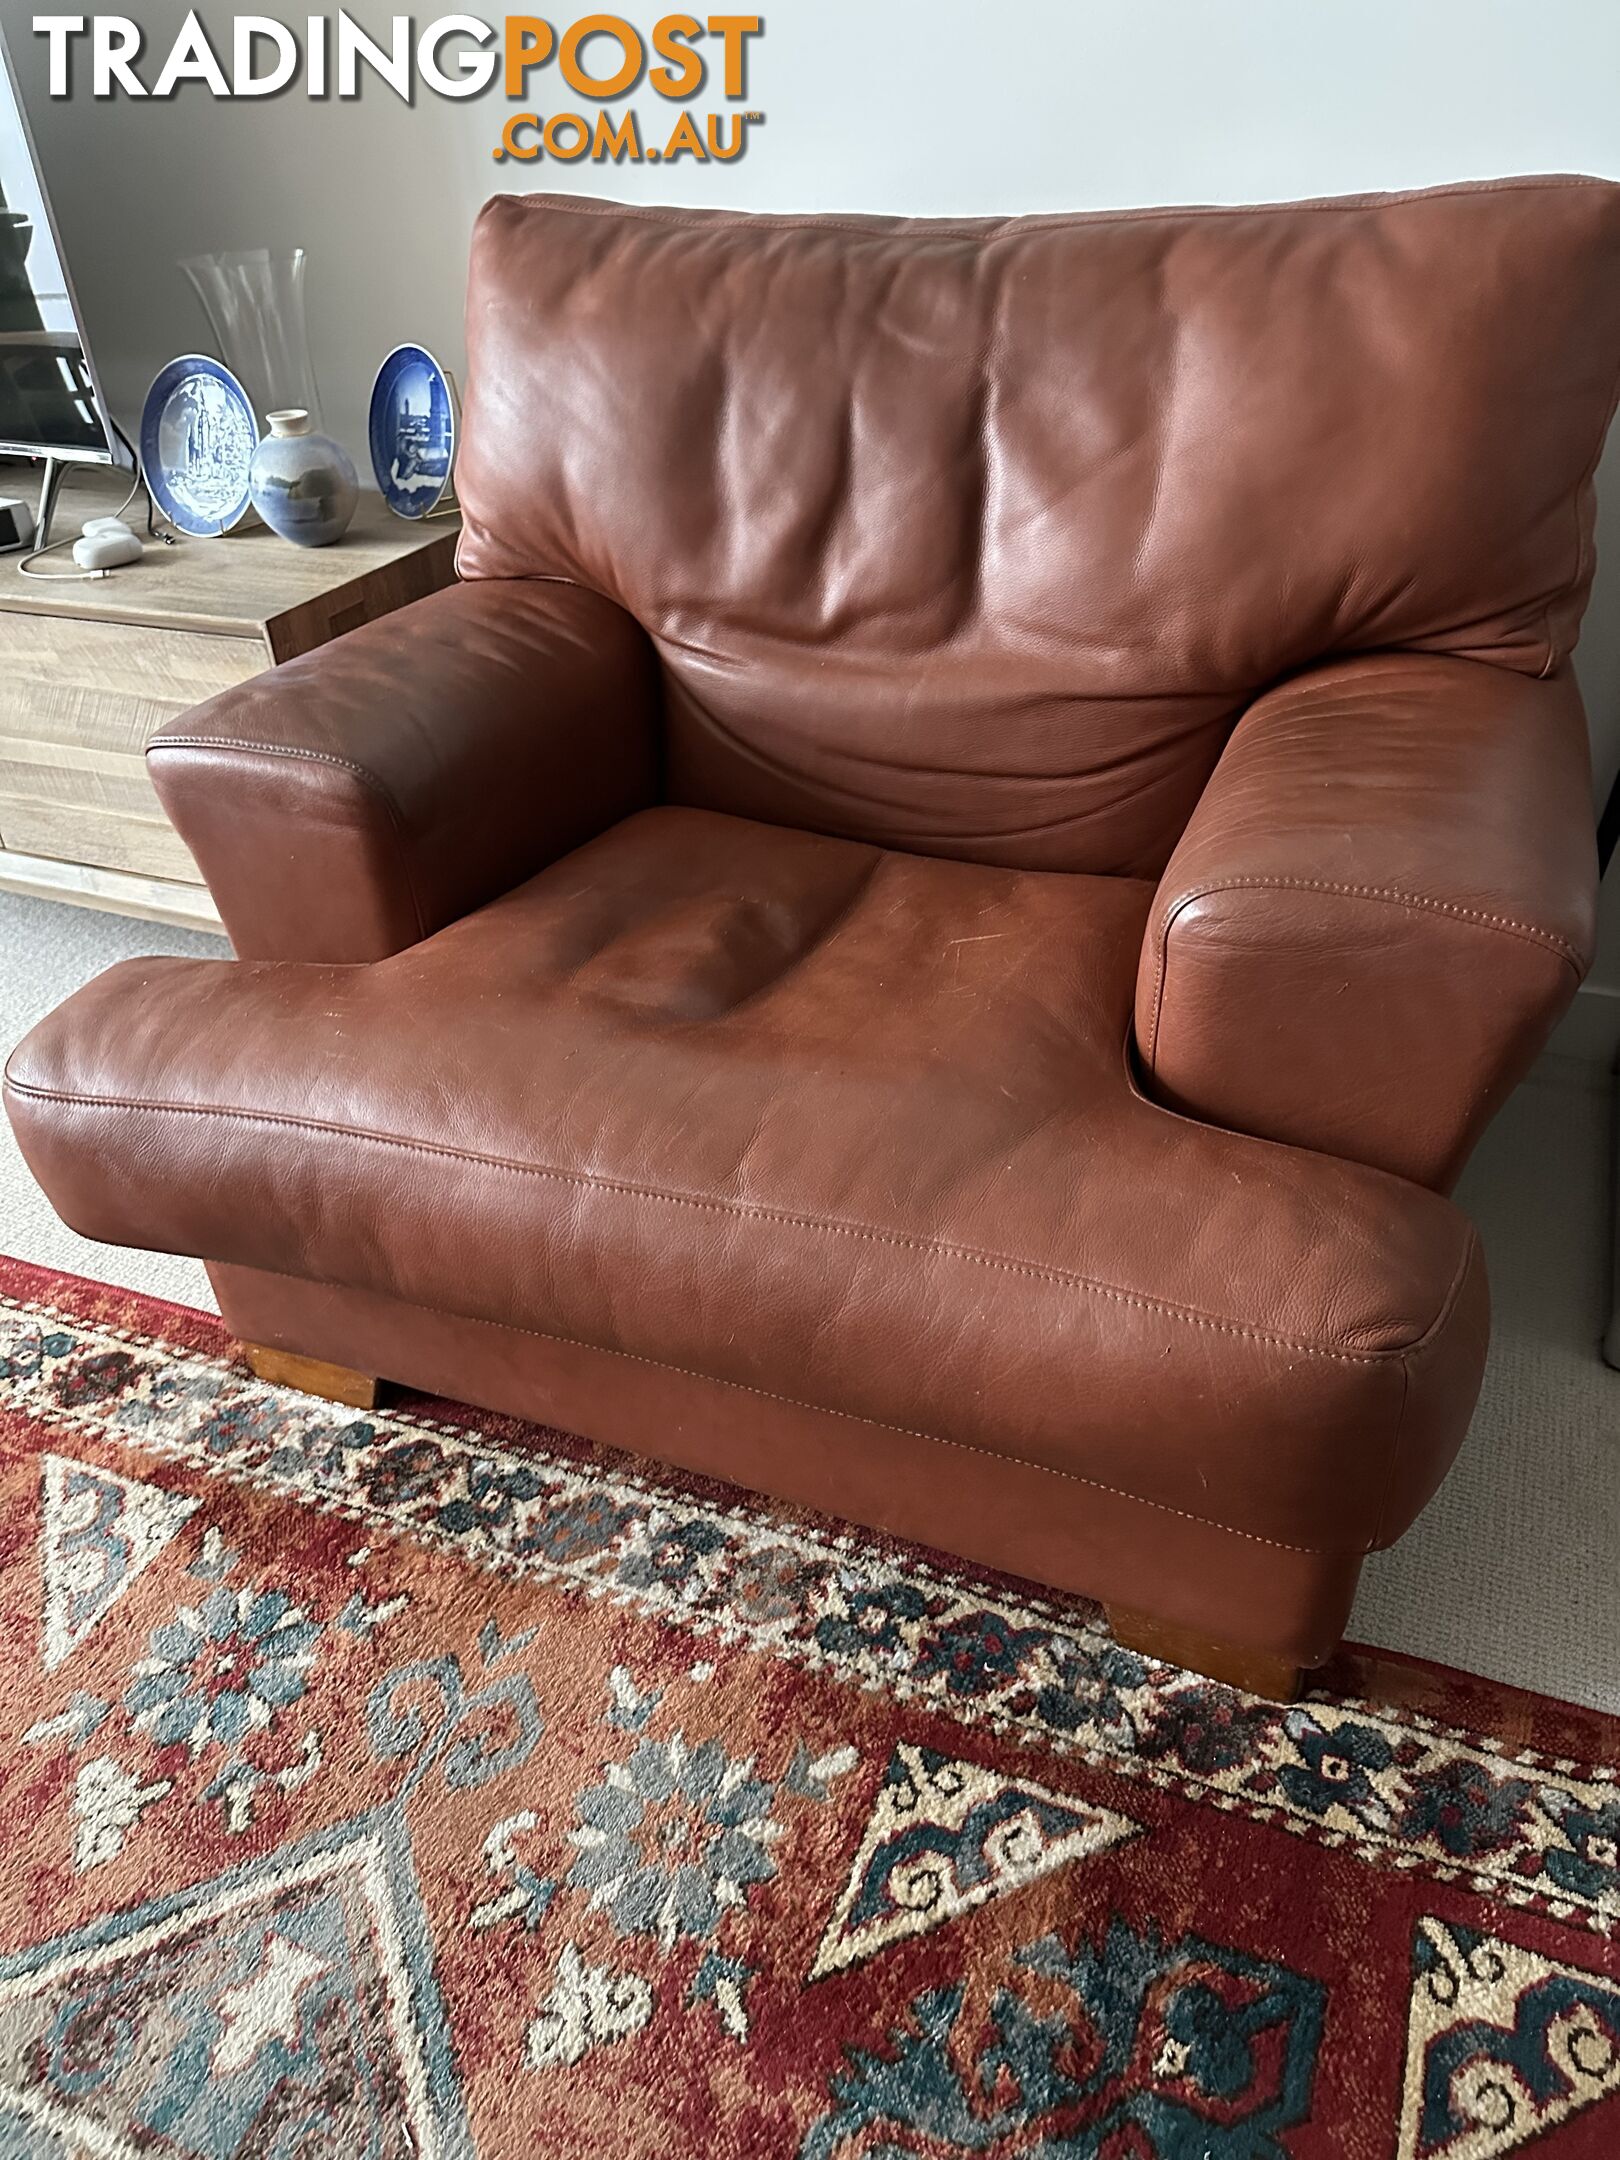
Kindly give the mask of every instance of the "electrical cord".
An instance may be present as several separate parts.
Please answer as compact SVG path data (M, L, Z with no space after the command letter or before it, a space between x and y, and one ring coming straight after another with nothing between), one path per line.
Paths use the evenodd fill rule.
M20 559L15 566L19 575L41 582L72 582L106 578L114 574L110 568L41 571L29 567L44 557L74 544L79 535L71 534L62 539L34 549ZM110 516L121 519L140 494L146 493L146 521L148 536L163 539L166 544L173 545L173 536L166 532L158 535L153 520L154 505L151 490L146 481L140 456L114 420L111 424L113 432L131 456L135 478L129 494Z
M72 546L80 535L72 534L32 550L15 565L19 575L45 582L81 581L108 577L111 573L109 569L61 571L41 571L30 568L34 563L63 548ZM135 482L125 500L112 515L121 518L142 491L144 482L137 462Z
M146 529L148 538L164 538L165 544L174 545L173 532L158 533L154 518L155 504L150 487L145 485L144 471L139 453L117 421L108 413L107 419L112 431L131 458L131 465L146 493Z

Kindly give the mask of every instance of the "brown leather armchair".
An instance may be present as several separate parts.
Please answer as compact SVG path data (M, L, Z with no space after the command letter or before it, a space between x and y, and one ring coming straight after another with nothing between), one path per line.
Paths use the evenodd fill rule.
M461 585L216 699L154 740L150 769L219 902L238 960L129 962L70 999L10 1060L9 1113L44 1189L84 1233L204 1256L228 1323L260 1362L364 1399L373 1375L542 1419L1104 1599L1128 1641L1280 1693L1335 1645L1366 1552L1399 1536L1443 1477L1471 1415L1487 1338L1486 1288L1474 1230L1442 1194L1574 991L1591 949L1594 881L1585 725L1567 662L1591 576L1591 482L1620 368L1620 188L1553 179L1307 205L950 224L735 216L536 197L491 203L473 250Z

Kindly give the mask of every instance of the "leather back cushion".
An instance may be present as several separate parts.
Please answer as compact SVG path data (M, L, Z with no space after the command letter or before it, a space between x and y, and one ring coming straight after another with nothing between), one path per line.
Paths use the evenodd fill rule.
M752 216L535 196L492 200L476 227L469 306L470 371L460 461L464 576L574 579L626 606L656 639L666 669L672 799L926 852L1011 865L1144 874L1162 867L1236 715L1260 687L1327 654L1386 647L1463 654L1531 674L1552 670L1573 641L1592 571L1590 475L1612 407L1620 358L1620 187L1584 180L1531 180L1311 204L958 222Z

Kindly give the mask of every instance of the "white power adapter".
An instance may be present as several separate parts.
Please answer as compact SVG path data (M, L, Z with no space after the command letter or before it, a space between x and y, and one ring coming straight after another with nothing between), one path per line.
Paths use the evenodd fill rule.
M119 517L107 516L89 520L82 528L82 536L72 543L73 570L40 570L33 567L40 557L68 544L65 540L51 543L49 548L35 548L17 565L20 575L43 581L105 578L117 567L142 560L144 545L132 528Z
M72 547L73 559L82 571L99 572L139 560L143 552L142 542L129 526L117 518L107 517L90 521L83 527L83 535Z

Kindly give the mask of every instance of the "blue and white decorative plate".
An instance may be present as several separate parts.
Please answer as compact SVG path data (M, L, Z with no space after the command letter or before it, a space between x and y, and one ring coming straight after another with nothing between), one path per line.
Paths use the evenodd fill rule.
M372 390L369 420L370 455L377 483L390 509L406 518L421 518L437 507L450 490L455 449L456 411L453 383L430 352L416 344L405 344L390 352L379 369Z
M228 533L250 510L249 473L260 430L249 398L236 377L219 362L207 356L187 355L172 360L158 373L146 397L140 431L140 452L144 474L158 508L178 529L191 536L210 537Z

